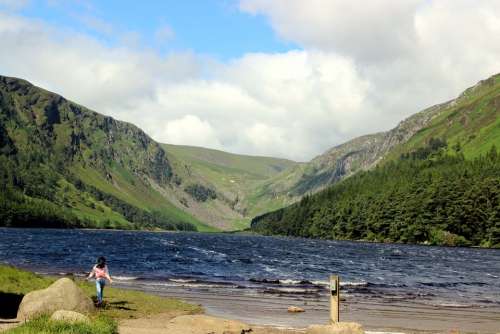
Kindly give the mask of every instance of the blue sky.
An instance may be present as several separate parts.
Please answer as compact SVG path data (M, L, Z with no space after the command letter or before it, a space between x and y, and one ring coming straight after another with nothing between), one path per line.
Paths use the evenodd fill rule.
M284 52L298 47L292 43L280 40L266 20L264 16L250 14L240 11L238 1L230 0L197 0L179 1L175 0L155 1L128 1L108 0L104 1L88 0L83 1L31 0L18 12L24 16L43 20L65 30L69 29L91 35L111 45L122 43L124 38L128 38L141 47L152 48L163 53L175 51L190 51L200 54L205 54L223 60L234 58L249 52ZM157 32L164 29L171 31L159 39Z
M203 146L238 153L283 157L304 161L355 137L390 129L407 117L429 106L452 99L469 86L500 71L500 43L494 43L500 37L500 0L490 0L210 0L127 1L107 0L0 0L0 74L22 78L99 112L137 125L159 142Z

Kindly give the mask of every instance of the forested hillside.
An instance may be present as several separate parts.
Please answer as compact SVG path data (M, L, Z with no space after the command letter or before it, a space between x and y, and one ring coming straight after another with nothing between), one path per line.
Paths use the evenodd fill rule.
M495 146L491 146L490 151L486 154L467 161L459 149L451 153L445 141L438 139L431 139L427 145L373 170L359 173L313 196L306 196L299 202L288 207L255 218L252 222L252 229L258 233L320 238L432 244L436 245L500 247L500 155Z
M389 132L365 137L366 148L355 152L372 152L372 158L363 161L372 161L372 167L366 168L357 168L360 172L317 194L304 197L299 203L255 218L252 222L252 229L263 233L341 239L458 245L499 246L500 218L499 194L500 184L500 166L496 147L500 147L500 75L495 75L462 92L456 99L430 108L411 117ZM345 169L336 157L331 163ZM402 126L412 130L401 132ZM347 152L345 158L353 154ZM410 137L401 136L411 133ZM307 180L303 176L301 183ZM356 170L350 167L351 173ZM367 171L375 166L375 170Z
M174 188L183 181L174 173L165 151L141 130L134 126L96 113L54 94L34 86L27 82L16 78L0 77L0 224L4 226L130 228L193 230L206 227L195 218L171 204L162 193Z
M471 158L487 152L493 143L500 148L500 75L497 74L466 90L455 99L425 109L400 122L396 127L388 131L358 137L332 148L307 163L295 165L263 183L254 194L256 201L282 204L289 204L300 199L305 194L312 194L359 171L372 169L380 163L396 159L402 154L426 145L431 138L444 138L448 141L450 149L456 146L461 148L466 158Z
M285 159L239 155L205 148L159 144L135 126L97 113L20 79L0 77L0 198L0 224L7 226L129 228L198 230L203 231L246 229L253 214L263 213L263 209L253 211L249 196L255 186L296 163Z

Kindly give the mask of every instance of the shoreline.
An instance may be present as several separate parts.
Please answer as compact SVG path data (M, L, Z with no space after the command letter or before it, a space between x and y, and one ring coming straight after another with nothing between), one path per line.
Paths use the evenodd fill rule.
M458 330L462 333L497 333L500 316L500 307L485 308L471 307L434 306L404 301L384 303L347 298L341 304L341 321L356 322L361 323L367 332L402 333L440 333ZM286 328L303 329L312 324L326 324L329 320L329 305L326 297L321 299L303 301L300 297L269 296L259 295L250 296L242 294L236 295L210 291L197 291L179 288L159 289L145 287L123 282L115 284L121 288L138 290L162 296L181 299L187 302L200 304L204 308L207 315L245 322L254 325ZM304 308L306 312L293 314L287 312L287 306L298 306Z
M83 228L39 227L22 227L0 226L0 229L14 229L51 230L71 230L94 231L106 231L129 232L140 232L163 233L184 233L207 234L239 235L244 236L253 236L304 240L317 240L335 242L350 242L358 244L396 245L426 247L433 247L451 249L470 249L493 250L499 250L500 248L496 247L486 247L478 245L464 246L439 245L439 244L434 245L427 243L409 243L376 241L364 240L360 239L356 240L346 239L336 239L312 238L283 235L275 234L277 235L261 234L256 232L241 230L231 230L227 231L223 230L215 231L193 231L171 230L165 230L157 229L153 230L143 229L119 229L97 228Z
M260 294L251 295L217 292L208 289L197 291L193 289L171 286L167 289L160 289L145 282L141 285L136 282L117 279L111 287L115 290L129 291L134 290L157 296L171 298L179 301L201 306L204 314L225 320L240 321L259 328L267 328L286 329L296 333L303 333L308 325L329 323L329 306L327 298L317 298L305 301L301 296L264 295ZM342 299L340 321L361 323L368 334L396 333L413 334L453 332L470 333L497 333L500 316L500 307L439 307L401 300L397 302L390 302L384 303L347 297ZM287 306L298 306L305 309L305 313L287 313ZM38 274L51 279L60 278L64 275ZM77 282L82 281L80 277L74 276Z

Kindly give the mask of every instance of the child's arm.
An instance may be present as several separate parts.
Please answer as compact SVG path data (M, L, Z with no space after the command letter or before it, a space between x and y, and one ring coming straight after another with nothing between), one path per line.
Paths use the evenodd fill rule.
M105 273L106 277L111 284L113 281L109 274L108 268L106 266Z
M94 276L95 274L95 268L94 266L86 279L88 280Z

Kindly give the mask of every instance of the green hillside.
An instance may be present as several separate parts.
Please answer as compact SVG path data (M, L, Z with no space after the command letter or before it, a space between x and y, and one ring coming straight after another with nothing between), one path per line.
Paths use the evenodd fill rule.
M161 144L172 157L175 168L183 178L193 183L200 183L208 185L218 193L219 197L210 203L219 203L228 207L226 211L231 210L233 213L227 212L225 217L219 217L219 219L229 219L234 229L248 228L251 217L264 211L283 206L270 207L268 201L258 201L254 196L259 186L277 174L299 164L286 159L256 156L240 155L207 148L189 146ZM214 213L221 208L211 208Z
M298 163L290 160L270 157L243 155L230 153L218 150L200 147L180 145L162 144L166 151L200 168L215 170L221 175L230 174L232 173L236 175L241 174L259 179L265 179L274 175Z
M447 103L430 108L423 112L428 118L425 124L406 140L400 142L378 158L382 163L368 171L363 170L314 195L305 196L299 203L253 218L252 229L260 233L341 239L458 245L477 245L489 247L498 247L500 243L500 159L496 147L500 147L500 76L496 75L467 90L456 99ZM417 114L412 118L423 118L422 114Z
M441 111L427 126L419 131L409 140L393 150L386 160L397 159L400 155L425 146L431 138L443 138L448 142L449 150L459 149L467 158L473 158L487 153L493 144L500 148L500 73L466 90L458 98L440 106Z
M166 152L141 130L134 126L94 112L54 94L34 86L27 82L16 78L0 77L0 195L1 199L0 222L5 226L66 227L135 228L189 230L214 230L170 202L166 193L171 193L182 180L174 172Z
M257 203L279 203L290 204L300 199L303 195L315 193L359 171L370 170L382 161L388 161L396 159L403 153L426 145L430 138L446 138L450 147L461 146L466 158L472 158L486 153L492 143L500 147L499 122L497 115L498 105L499 75L496 75L467 90L456 99L448 102L430 107L402 121L394 128L389 131L358 137L330 149L306 163L296 165L272 177L262 184L254 193L254 197Z

